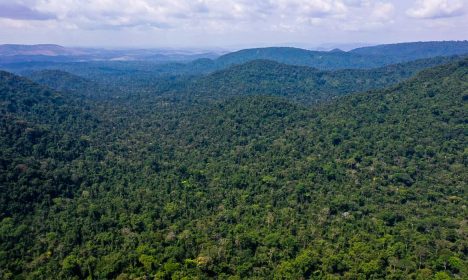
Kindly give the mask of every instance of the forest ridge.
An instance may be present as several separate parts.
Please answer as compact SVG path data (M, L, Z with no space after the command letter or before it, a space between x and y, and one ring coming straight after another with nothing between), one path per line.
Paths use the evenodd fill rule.
M53 45L40 45L40 52L32 47L0 46L0 153L0 279L468 279L467 191L468 181L468 41L403 43L360 48L345 52L338 50L323 52L292 48L271 48L249 49L221 55L210 53L179 55L146 53L126 62L107 59L120 53L85 53ZM96 60L87 58L105 55L106 59ZM46 50L53 50L55 55L44 55Z

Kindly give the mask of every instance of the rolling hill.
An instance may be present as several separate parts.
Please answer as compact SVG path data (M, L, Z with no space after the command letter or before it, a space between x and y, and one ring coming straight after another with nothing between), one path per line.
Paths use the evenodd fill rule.
M333 70L350 68L354 69L371 68L381 67L387 65L419 59L440 56L444 56L463 55L468 53L468 41L446 41L444 42L423 42L403 43L387 45L381 45L359 48L346 52L338 50L327 51L313 51L295 48L278 47L249 49L242 50L223 55L214 61L220 68L236 64L241 64L250 61L260 59L270 60L286 64L312 67L324 70Z
M75 183L68 172L70 163L81 155L87 145L87 136L96 125L97 121L86 109L82 108L82 103L78 98L59 94L50 89L9 73L1 71L0 76L0 136L1 142L0 157L1 161L0 192L1 218L15 214L24 213L30 211L48 199L58 196L70 196Z
M238 95L267 95L280 96L306 103L313 103L334 98L341 95L387 87L409 78L424 69L459 60L463 57L453 56L455 57L441 57L419 60L371 69L354 69L330 71L324 71L308 67L288 65L268 60L256 60L215 72L195 79L193 83L187 85L194 99L205 98L215 99L220 98L226 98Z
M351 50L350 53L362 55L384 56L390 58L395 62L407 61L438 56L447 56L467 54L468 52L468 41L437 41L433 42L417 42L405 43L389 44L366 47L359 48Z
M106 279L132 279L140 277L163 279L199 278L270 279L385 279L465 279L468 275L466 253L467 126L466 115L468 80L468 60L464 58L418 72L410 79L385 88L345 96L311 106L298 103L280 96L246 95L241 92L222 98L191 103L149 94L145 99L131 99L124 104L58 93L23 78L0 72L1 147L0 200L0 274L13 278ZM225 83L238 79L227 72L237 70L244 81L253 84L257 71L260 78L281 77L286 85L289 77L315 75L350 75L347 71L325 72L304 67L292 67L269 61L255 61L227 71ZM407 68L381 69L382 73L403 71L402 77L424 68L417 64ZM93 105L86 111L79 102L81 98ZM212 92L221 84L212 83ZM251 88L239 86L239 91Z
M72 94L76 96L81 96L91 98L100 98L112 96L116 97L122 94L115 88L109 86L105 86L101 84L79 76L60 70L40 70L38 71L29 71L21 74L25 77L37 83L48 87L56 91Z
M197 59L206 58L216 59L219 55L218 50L212 51L199 50L195 49L193 50L155 49L109 49L89 48L67 47L51 44L25 45L12 44L0 45L0 64L29 63L39 62L43 63L50 62L62 63L100 61L136 61L169 62L179 61L180 62L189 62Z
M305 49L282 47L273 47L269 48L247 49L223 55L214 62L221 67L237 64L241 64L253 60L262 59L271 60L285 64L305 66L313 67L325 70L349 68L368 68L377 67L392 62L383 56L362 56L364 55L338 51L340 52L332 51L328 52L304 50Z
M338 50L326 51L316 51L287 47L278 47L247 49L236 51L219 56L215 53L177 52L170 50L123 50L71 49L67 52L77 51L77 55L60 55L46 56L38 49L38 55L25 55L20 51L15 55L0 55L0 65L1 69L18 73L25 71L51 69L63 70L87 78L91 78L108 74L125 69L127 75L132 70L134 75L151 75L159 77L206 74L255 60L270 60L284 64L317 68L321 70L364 69L376 68L413 60L438 56L444 56L463 55L468 53L468 41L448 41L444 42L420 42L383 45L355 49L348 52ZM49 52L62 54L54 48ZM78 55L80 51L86 54ZM6 53L13 53L7 49ZM89 76L84 75L87 71Z

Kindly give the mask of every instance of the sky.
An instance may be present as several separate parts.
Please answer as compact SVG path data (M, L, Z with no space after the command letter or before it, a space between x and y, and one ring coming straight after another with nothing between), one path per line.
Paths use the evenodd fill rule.
M128 48L168 47L179 48L226 48L286 45L304 47L314 47L327 45L368 44L442 40L468 40L468 0L327 0L0 0L0 44L12 43L26 44L52 43L67 46Z

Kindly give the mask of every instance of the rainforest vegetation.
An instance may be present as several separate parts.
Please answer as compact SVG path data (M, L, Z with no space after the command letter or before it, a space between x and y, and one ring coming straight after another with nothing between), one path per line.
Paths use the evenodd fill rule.
M250 61L214 71L183 72L158 72L163 65L146 63L86 63L10 65L0 72L0 279L448 279L468 279L468 196L468 58L458 53L435 53L446 57L433 57L362 69L319 69L256 57ZM376 56L387 49L355 50L359 56ZM413 45L405 46L399 61L410 60ZM288 48L282 54L293 55Z

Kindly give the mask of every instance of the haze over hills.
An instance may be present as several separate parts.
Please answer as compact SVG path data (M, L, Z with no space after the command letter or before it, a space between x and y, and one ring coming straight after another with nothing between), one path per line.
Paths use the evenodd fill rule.
M468 279L467 239L468 141L467 131L468 73L468 41L448 42L421 42L360 48L347 52L339 50L320 52L294 48L247 49L213 58L190 58L184 53L185 61L163 62L158 53L136 50L132 61L109 61L122 53L84 54L58 46L4 47L1 68L12 72L0 71L0 279L430 279Z
M341 95L389 86L411 77L423 69L459 60L464 56L449 56L423 59L371 69L353 69L326 71L304 66L298 66L279 63L271 60L254 60L243 64L231 66L225 69L205 74L205 69L199 74L183 75L179 72L178 77L166 76L160 73L160 69L165 66L139 65L132 66L127 64L118 66L111 64L99 64L92 68L84 65L80 67L70 66L63 66L59 68L76 73L72 74L61 70L48 70L22 71L23 75L39 83L60 91L64 90L85 93L92 97L94 92L107 92L106 96L117 95L117 89L112 89L112 84L126 82L120 86L121 96L125 95L121 88L132 87L160 95L168 95L179 98L196 100L201 99L216 99L242 95L263 94L281 96L308 103L313 103L330 99ZM95 90L99 86L108 90ZM75 74L85 75L86 78L80 77Z
M371 68L428 57L443 56L460 55L468 53L468 41L450 41L446 42L425 42L405 43L386 45L380 45L354 49L348 52L337 49L325 52L307 50L295 48L283 48L277 47L273 48L247 49L223 55L216 59L215 63L222 65L228 65L239 64L258 59L264 59L271 60L286 64L308 66L326 70L353 68Z
M185 92L185 88L191 84L190 80L197 79L198 76L212 73L254 60L258 57L266 57L273 61L279 62L290 65L305 65L323 70L358 69L368 69L372 65L380 67L393 64L397 61L408 60L411 55L403 52L400 58L393 54L387 57L373 55L369 56L355 55L350 52L335 51L325 52L320 52L291 48L266 48L264 49L249 49L224 55L214 60L208 58L198 59L185 63L174 61L170 62L158 61L109 61L105 60L77 62L53 62L33 61L17 63L0 63L0 68L14 73L27 75L33 71L47 70L52 69L67 72L94 82L111 92L127 92L140 92L143 87L145 92L168 92L180 89ZM434 50L434 44L418 43L411 43L412 47L421 46L421 53L439 55L444 54L463 53L466 41L458 42L440 42ZM300 91L309 90L310 86L305 86L302 80L285 91L278 81L274 92L291 92L294 88ZM254 84L254 89L267 89L271 84L271 80L260 86ZM394 49L396 54L399 44L387 47ZM195 91L202 88L197 88L200 84L191 85ZM238 88L241 84L235 84L232 89ZM293 83L296 79L290 79L289 84ZM116 82L120 89L115 89ZM380 85L389 84L389 82L385 82ZM419 52L413 56L420 56ZM400 81L397 78L394 82ZM261 78L261 74L256 76Z
M43 70L39 71L28 71L23 73L23 76L37 83L48 87L56 91L73 94L78 96L83 95L89 98L97 98L104 97L101 95L105 92L105 96L118 96L117 89L112 87L105 87L102 83L98 83L82 77L60 70Z
M356 69L377 67L423 58L442 56L460 55L468 52L468 41L448 41L444 42L421 42L380 45L355 49L348 52L334 50L328 51L312 51L303 49L287 47L277 47L250 49L246 49L225 54L220 53L183 50L143 50L111 50L99 49L67 48L55 45L35 45L31 46L19 45L6 45L0 46L0 64L7 64L25 62L67 62L104 60L105 61L139 61L166 62L172 61L189 62L185 67L179 66L183 72L191 73L203 70L207 72L225 68L232 65L239 64L258 59L266 59L288 64L314 67L325 70L352 68Z
M0 63L37 62L69 62L102 60L107 61L127 61L144 60L157 62L178 61L189 61L201 58L215 58L219 56L218 52L223 53L219 50L209 52L204 50L196 49L189 50L187 49L110 49L88 48L66 47L50 44L28 45L7 44L5 45L0 45Z
M451 41L417 42L407 43L391 44L374 46L357 48L349 51L353 53L363 55L371 55L391 57L397 61L405 61L418 59L439 56L445 56L465 54L468 53L468 41Z
M195 98L225 98L230 96L259 94L281 96L308 103L326 100L342 95L390 86L409 78L424 69L459 60L463 57L453 56L451 57L439 57L419 60L370 69L353 69L326 71L308 67L283 64L269 60L255 60L212 73L197 79L187 86L195 96Z
M129 278L150 275L162 278L193 276L201 278L220 277L265 278L352 277L451 277L463 279L467 275L466 266L463 205L466 200L465 115L468 63L465 57L425 71L393 87L337 98L332 103L309 107L261 92L257 95L244 96L242 91L227 98L187 103L157 95L121 102L110 97L104 102L76 95L59 94L25 79L4 72L0 72L1 112L1 192L0 265L2 274L39 278L55 275L59 278ZM269 71L262 74L282 76L281 70L290 66L266 61L256 61L229 69L234 71L266 64ZM296 66L294 71L307 70L310 75L321 71ZM276 258L270 258L267 252L275 250ZM211 90L220 90L217 83Z
M153 95L166 96L184 100L213 100L227 98L238 95L255 95L262 94L280 96L307 103L312 103L331 99L341 95L378 88L386 87L413 76L421 70L438 65L459 60L463 57L454 56L424 59L372 69L355 69L328 71L322 71L311 67L289 65L267 60L257 60L234 66L208 74L195 75L159 76L157 69L137 68L127 71L123 68L97 68L93 70L87 67L76 67L64 68L76 74L69 73L62 70L47 70L23 71L22 75L38 83L60 91L70 92L74 94L84 94L92 98L106 98L114 96L141 98Z
M0 280L380 280L468 280L468 27L468 0L459 0L253 0L94 0L0 0Z
M252 49L248 49L226 54L216 59L215 63L219 65L231 65L244 63L256 59L265 59L293 65L309 66L324 69L355 68L368 68L383 65L386 59L383 57L367 57L350 53L333 51L327 52L312 51L295 48L291 48L271 47L273 48Z
M28 56L28 55L35 56L39 55L48 56L62 56L69 55L69 56L86 54L84 51L79 51L73 48L66 48L62 46L51 44L28 45L6 44L4 45L0 45L0 56L19 56L17 55Z

